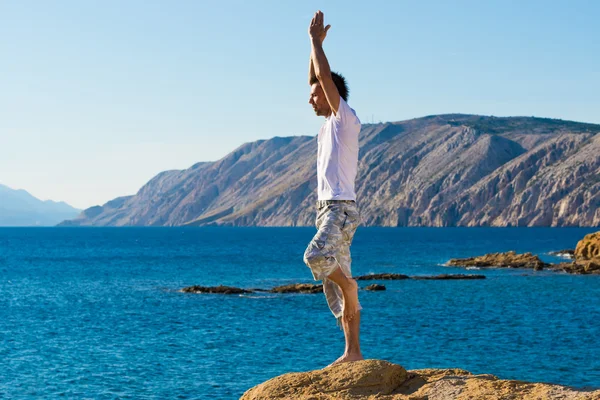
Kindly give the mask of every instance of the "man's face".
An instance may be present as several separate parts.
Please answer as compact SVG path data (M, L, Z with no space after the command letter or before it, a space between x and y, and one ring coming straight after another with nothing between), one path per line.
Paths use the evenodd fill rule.
M317 116L328 116L331 112L330 106L326 99L324 91L319 83L315 83L311 85L311 90L309 100L309 102L312 106Z

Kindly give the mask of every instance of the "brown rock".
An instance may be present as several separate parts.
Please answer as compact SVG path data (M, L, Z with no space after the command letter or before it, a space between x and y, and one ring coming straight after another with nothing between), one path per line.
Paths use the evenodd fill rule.
M583 239L578 242L575 251L575 258L577 261L588 260L595 258L600 258L600 232L596 232L591 234L586 235Z
M365 287L365 290L376 291L382 291L386 290L386 287L384 285L376 284L372 284Z
M272 293L304 293L309 294L322 293L323 289L322 284L304 284L292 284L280 286L274 288L269 291Z
M485 275L467 274L438 274L440 275L428 276L411 276L411 279L424 280L443 280L464 279L485 279L486 277Z
M587 273L600 273L600 258L595 258L595 259L588 261L584 268Z
M183 292L188 293L205 293L228 294L235 294L252 293L252 291L234 287L225 286L221 285L216 287L206 287L197 285L193 285L195 286L186 287L180 290Z
M337 399L378 400L432 400L475 399L498 400L504 399L537 400L541 399L548 400L556 399L569 400L596 400L600 398L600 390L589 392L577 391L565 386L512 380L503 380L493 375L487 374L476 375L461 369L424 369L407 371L399 365L380 360L365 360L340 364L314 371L284 374L269 380L246 391L240 400L302 400L333 400Z
M407 275L392 273L379 273L377 274L373 274L354 277L355 280L397 280L407 279L411 278Z
M289 373L274 378L249 390L242 396L240 400L299 399L366 399L370 396L390 394L399 387L407 378L406 370L402 367L385 361L377 360L365 360L363 361L339 364L319 370L301 373Z
M591 260L577 261L566 263L553 264L550 268L554 270L558 270L572 274L600 274L600 258L596 258Z
M451 266L463 266L492 267L523 268L532 268L535 270L540 270L550 265L540 260L539 257L530 253L516 254L513 250L505 253L493 253L482 256L463 259L451 259L448 264Z

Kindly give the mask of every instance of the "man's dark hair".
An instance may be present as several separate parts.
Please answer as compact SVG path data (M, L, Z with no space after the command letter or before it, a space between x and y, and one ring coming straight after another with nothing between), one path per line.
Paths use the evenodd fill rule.
M340 95L346 102L348 101L349 89L345 78L340 74L335 72L331 72L332 79ZM313 76L311 79L310 84L319 83L319 82L316 76Z

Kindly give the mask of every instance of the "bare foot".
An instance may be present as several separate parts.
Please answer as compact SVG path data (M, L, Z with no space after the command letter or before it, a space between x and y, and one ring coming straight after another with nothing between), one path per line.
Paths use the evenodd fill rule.
M355 279L349 279L349 287L346 291L342 291L343 297L343 320L350 321L358 311L358 285Z
M327 366L328 367L342 363L356 361L362 360L364 359L361 353L350 353L348 354L344 353L344 354L332 363Z

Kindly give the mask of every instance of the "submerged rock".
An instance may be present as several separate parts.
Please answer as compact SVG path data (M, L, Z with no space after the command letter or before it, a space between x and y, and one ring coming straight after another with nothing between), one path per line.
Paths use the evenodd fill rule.
M407 279L411 278L407 275L392 273L379 273L377 274L373 274L354 277L355 280L397 280Z
M308 293L306 294L323 293L323 288L322 284L310 284L300 283L298 284L292 284L280 286L274 288L268 291L274 293Z
M193 285L195 286L186 287L180 290L183 292L188 293L205 293L228 294L238 294L251 293L254 291L239 288L235 287L224 286L222 285L214 287L208 287L197 285Z
M271 379L246 391L240 400L272 400L276 399L297 400L303 399L326 400L342 399L373 400L427 400L476 399L496 400L507 399L532 400L537 399L591 400L600 398L600 390L589 392L578 391L565 386L541 383L533 383L515 380L503 380L493 375L487 374L475 375L463 369L424 369L407 371L402 366L381 360L364 360L339 364L319 370L283 374Z
M563 250L555 251L550 252L551 255L559 256L564 257L574 258L575 249L564 249Z
M441 275L425 276L411 276L411 279L424 280L443 280L464 279L485 279L486 277L485 275L465 274L439 274Z
M532 268L535 270L540 270L551 265L542 261L541 261L539 257L530 253L518 254L514 251L510 251L505 253L492 253L482 256L460 259L451 259L448 264L451 266L458 266L495 267L518 268Z
M374 291L381 291L386 290L386 287L384 285L376 284L372 284L365 287L365 290Z

